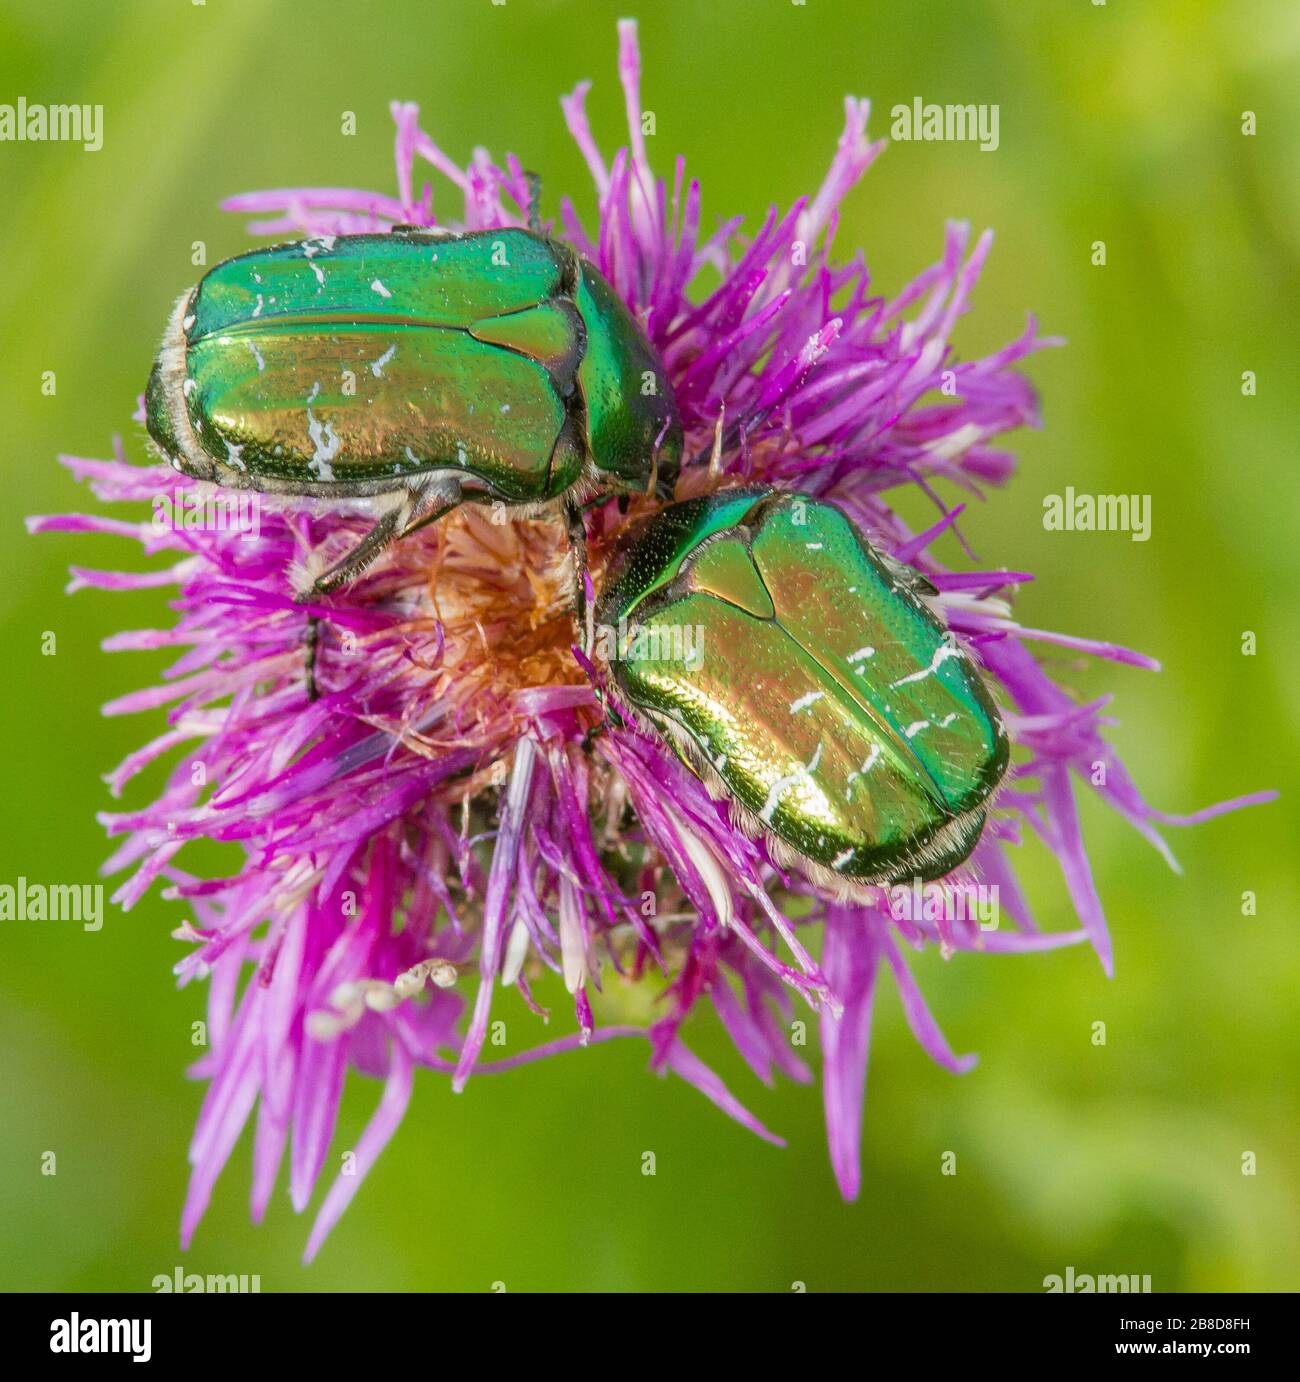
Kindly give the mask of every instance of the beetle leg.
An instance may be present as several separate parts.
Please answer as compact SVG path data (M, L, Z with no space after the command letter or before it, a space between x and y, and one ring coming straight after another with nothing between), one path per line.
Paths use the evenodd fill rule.
M315 674L316 670L320 627L321 621L319 616L309 614L304 641L306 646L306 665L305 672L308 703L313 703L319 698L319 692Z
M335 564L300 588L296 596L298 602L303 603L331 593L355 580L382 552L391 542L406 536L442 516L461 502L459 485L452 491L412 485L400 491L395 501L381 516L355 547Z
M580 745L584 752L589 752L592 744L602 735L613 729L627 729L627 723L614 707L610 697L601 688L597 687L595 693L597 701L603 713L601 718L587 730Z
M300 603L309 602L321 596L328 595L358 577L396 536L402 523L405 504L398 504L387 510L352 550L298 592L295 598Z
M401 540L444 516L462 502L461 490L457 484L453 492L439 492L425 500L429 505L427 511L419 513L397 534L395 540Z
M614 706L612 699L604 689L596 685L594 692L597 703L601 710L603 716L585 732L581 745L583 752L589 752L592 744L602 735L613 729L624 730L629 724Z
M571 501L565 501L564 512L568 536L574 563L574 616L578 631L579 643L585 654L589 655L594 641L594 629L592 625L592 610L587 599L588 563L586 531L581 509Z

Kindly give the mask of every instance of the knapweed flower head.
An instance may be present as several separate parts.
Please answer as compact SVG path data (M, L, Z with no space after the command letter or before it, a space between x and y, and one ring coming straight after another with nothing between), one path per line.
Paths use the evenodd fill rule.
M1082 705L1055 683L1032 649L1043 642L1135 667L1155 666L1136 652L1018 625L1009 602L1027 572L944 568L930 550L963 512L945 493L984 497L1013 473L1003 434L1038 420L1034 392L1015 366L1047 342L1034 327L987 357L959 360L951 342L991 244L950 223L938 259L893 297L877 292L861 255L834 246L839 206L883 148L867 139L868 103L847 99L841 140L816 191L747 231L738 217L706 222L701 191L679 158L667 180L652 172L642 131L636 27L623 24L619 57L631 140L607 161L584 114L585 82L561 106L596 185L597 220L585 225L567 198L552 230L602 271L657 348L678 400L687 441L676 499L757 483L833 503L894 560L924 573L941 616L996 690L1015 755L975 854L954 875L926 889L827 890L737 822L663 740L607 712L605 672L574 644L572 558L563 520L468 505L393 546L348 589L306 607L294 602L293 570L335 562L365 530L361 515L307 503L260 509L255 525L71 517L37 520L37 528L121 533L171 561L144 576L75 569L72 588L177 588L172 628L117 635L110 649L177 648L163 683L108 705L108 714L168 709L168 727L108 778L115 796L149 763L176 758L167 789L151 806L103 818L122 842L108 867L130 872L115 897L128 908L156 884L188 908L180 982L207 979L209 1048L192 1072L209 1084L194 1139L182 1237L189 1241L242 1130L254 1120L253 1217L261 1217L287 1157L291 1202L305 1210L324 1166L349 1070L383 1081L376 1111L355 1149L355 1170L327 1190L307 1246L314 1254L403 1117L418 1065L446 1074L458 1090L473 1076L616 1037L647 1040L653 1069L674 1072L755 1133L779 1142L688 1047L692 1014L710 1004L755 1076L813 1079L788 1037L796 1009L817 1014L830 1159L844 1196L855 1197L873 988L887 970L914 1035L933 1059L957 1072L974 1061L950 1050L907 968L908 951L1029 951L1089 940L1109 973L1112 951L1080 830L1075 787L1093 789L1163 851L1158 822L1198 820L1254 797L1177 819L1148 807L1104 739L1105 699ZM259 235L328 237L408 225L484 230L525 224L532 193L521 162L477 151L463 169L432 141L412 104L395 103L397 193L304 189L242 195L227 202ZM129 464L120 443L113 460L66 459L104 501L184 511L194 483L164 467ZM1017 884L1011 857L1028 833L1056 854L1080 927L1041 932ZM592 504L586 514L592 593L627 534L662 498ZM243 865L233 877L205 880L185 871L184 848L200 838L241 846ZM485 1059L490 1019L508 1002L532 1011L537 1042ZM650 990L659 1014L648 1026L597 1022L627 988ZM913 532L891 508L891 494L911 486L934 503L934 523ZM574 1005L545 1040L539 976L557 974ZM314 703L305 692L307 615L320 616ZM455 191L453 216L417 174L431 169ZM960 902L996 891L998 916Z

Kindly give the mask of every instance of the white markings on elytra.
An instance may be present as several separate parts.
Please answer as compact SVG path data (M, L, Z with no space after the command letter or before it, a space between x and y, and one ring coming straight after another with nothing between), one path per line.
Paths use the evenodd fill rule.
M866 645L847 656L846 660L851 666L875 656L876 649L870 645Z
M316 253L329 253L333 248L337 237L333 235L322 235L310 240L304 241L302 247L304 256L310 260Z
M812 551L823 550L823 544L819 542L805 542L805 548Z
M264 308L264 300L263 295L259 292L256 297L256 301L255 306L251 314L253 318L259 317Z
M227 441L227 460L230 465L242 472L247 472L247 466L242 457L243 446Z
M416 466L420 466L422 463L418 457L413 452L410 446L408 444L405 448L405 454L410 461Z
M309 466L318 479L325 481L334 479L334 474L331 463L341 450L341 441L336 435L330 422L325 422L323 426L308 409L307 413L309 436L314 448L314 453Z
M812 758L807 765L801 765L794 773L778 779L770 789L764 806L759 815L764 824L770 826L773 816L781 797L788 788L808 778L818 767L823 747L820 741Z
M190 377L187 377L182 384L182 393L185 398L189 398L197 387L197 381Z
M322 269L312 261L309 261L310 266L318 282L317 294L319 294L323 289L325 285L325 277Z
M383 368L394 356L396 349L396 344L394 343L377 359L370 364L370 368L373 375L377 378L381 377Z
M306 400L307 405L313 403L319 394L320 390L320 380L315 380L311 392Z
M792 715L808 708L824 697L825 693L821 691L812 691L790 703L789 710Z
M846 785L850 786L856 778L863 777L872 769L881 756L881 750L878 743L872 742L868 756L862 763L859 769L852 772L848 776Z
M846 849L836 856L832 863L832 867L837 871L841 870L844 866L852 857L855 851L851 846L850 848Z
M958 712L952 712L936 723L939 728L947 728L952 722L958 718Z
M936 651L927 667L903 677L891 683L891 688L895 688L922 680L938 669L943 662L959 655L959 650L956 645L949 637L945 637Z
M189 314L183 319L182 324L183 330L187 332L194 326L196 318L193 314Z
M930 726L931 722L927 719L911 722L904 732L904 736L909 740L923 729Z
M392 294L377 277L370 286L372 290L384 298L391 298Z
M265 361L259 350L254 342L249 341L248 345L257 363L258 372L263 372L265 369Z
M503 415L510 413L511 406L509 403L501 405L499 412Z

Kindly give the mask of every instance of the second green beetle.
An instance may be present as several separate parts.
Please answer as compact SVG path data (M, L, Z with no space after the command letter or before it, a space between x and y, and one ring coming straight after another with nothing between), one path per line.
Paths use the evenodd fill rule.
M980 839L990 802L1007 766L1010 746L1000 715L973 661L926 602L936 593L920 575L886 561L836 507L801 495L743 488L676 504L657 513L636 541L614 556L595 615L602 629L618 629L617 645L606 653L616 702L643 726L663 736L715 794L726 798L750 833L768 838L778 862L796 859L813 879L835 891L914 878L936 879L964 862Z

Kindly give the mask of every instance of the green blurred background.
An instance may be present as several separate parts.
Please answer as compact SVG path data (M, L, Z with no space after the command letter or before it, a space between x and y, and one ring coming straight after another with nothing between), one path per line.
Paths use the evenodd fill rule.
M190 1254L176 1245L187 1141L202 1090L182 1078L202 994L171 986L180 908L152 897L90 936L70 924L0 924L0 1286L141 1289L171 1270L260 1273L264 1289L791 1289L1038 1289L1049 1272L1151 1273L1156 1290L1300 1287L1300 1143L1296 1136L1300 974L1295 817L1286 799L1170 837L1186 871L1176 877L1135 833L1089 799L1083 819L1117 947L1114 982L1083 948L1034 958L921 957L917 973L952 1044L982 1059L963 1079L934 1068L909 1036L888 983L876 1008L860 1202L842 1204L829 1171L816 1088L758 1086L704 1013L687 1036L789 1147L754 1140L681 1082L648 1076L644 1045L614 1044L449 1092L446 1080L421 1072L410 1116L313 1267L298 1265L307 1230L280 1189L260 1230L247 1223L249 1140L236 1151ZM1032 359L1047 428L1018 436L1021 476L965 525L982 558L1038 572L1019 605L1025 621L1140 647L1165 663L1162 675L1061 661L1061 676L1084 697L1115 690L1115 741L1153 802L1177 810L1296 778L1296 560L1295 425L1300 11L1275 3L944 0L910 4L700 0L641 7L645 102L659 122L650 150L661 172L680 151L704 183L706 224L813 190L837 141L845 92L871 96L879 136L896 101L998 102L1001 145L895 143L846 205L839 243L865 246L878 284L891 293L938 254L945 216L996 228L994 252L956 341L964 356L1000 345L1034 312L1070 345ZM0 144L0 453L10 493L0 592L5 634L2 880L91 881L108 848L93 813L111 805L99 778L162 723L101 719L99 703L155 678L163 658L98 650L110 632L167 621L162 595L62 594L67 564L136 565L135 547L107 538L25 537L23 514L92 507L54 455L106 455L115 430L140 460L142 435L128 420L172 297L192 278L191 241L205 239L212 263L247 244L241 222L215 209L228 192L294 183L393 187L389 98L419 100L426 128L460 160L479 142L544 171L551 211L562 189L592 207L586 171L566 135L556 97L591 76L591 115L607 152L623 130L614 25L625 3L242 0L6 0L0 20L0 101L103 103L105 147ZM1152 494L1153 538L1044 532L1042 498L1065 489ZM1022 863L1043 925L1073 925L1060 875L1039 849ZM351 1146L378 1090L360 1079L349 1089L335 1150ZM141 804L161 779L152 773L127 799ZM341 111L357 112L356 137L340 136ZM1258 396L1242 396L1241 371L1257 372ZM40 372L53 369L58 395L41 396ZM1258 135L1241 135L1242 111L1257 112ZM1258 655L1241 656L1242 631L1257 633ZM658 1175L640 1174L644 1149L656 1150ZM1242 917L1242 891L1257 893L1258 915Z

